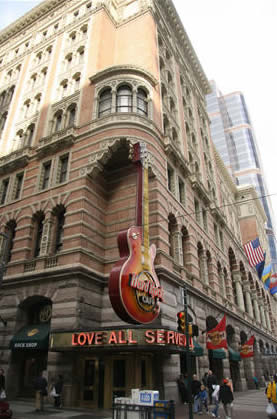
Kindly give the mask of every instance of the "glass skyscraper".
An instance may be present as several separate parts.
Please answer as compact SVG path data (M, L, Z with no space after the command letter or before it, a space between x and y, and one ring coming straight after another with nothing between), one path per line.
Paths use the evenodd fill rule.
M276 243L272 218L272 213L270 199L268 195L257 144L243 94L240 92L234 92L223 96L214 81L210 82L212 92L206 97L207 109L211 122L211 131L212 139L221 157L237 185L243 185L250 184L254 186L264 208L267 218L267 224L266 229L270 251L270 256L274 271L277 272L277 262Z

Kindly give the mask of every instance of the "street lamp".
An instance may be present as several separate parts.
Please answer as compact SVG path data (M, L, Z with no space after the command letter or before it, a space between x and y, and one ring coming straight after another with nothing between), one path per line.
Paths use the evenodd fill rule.
M188 324L189 326L188 312L187 293L187 289L185 284L184 283L183 292L183 297L185 320L186 330L185 328L186 344L186 360L188 379L188 385L189 415L189 419L193 419L192 398L192 366L191 359L190 344L189 346L190 340L189 329Z

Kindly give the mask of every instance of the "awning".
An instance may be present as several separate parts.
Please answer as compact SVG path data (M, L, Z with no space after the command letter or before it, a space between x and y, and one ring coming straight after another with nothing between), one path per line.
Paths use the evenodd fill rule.
M211 351L211 355L213 359L225 359L226 357L226 351L225 353L224 349L212 349L214 350L209 350Z
M204 351L202 346L196 341L195 340L193 341L194 347L194 348L192 352L192 355L195 356L203 356Z
M228 348L229 356L229 360L236 361L241 361L241 357L239 352L234 350L233 348L229 347Z
M13 337L10 342L10 349L15 350L48 350L48 346L50 326L49 324L40 324L36 325L29 325L23 328L15 335Z

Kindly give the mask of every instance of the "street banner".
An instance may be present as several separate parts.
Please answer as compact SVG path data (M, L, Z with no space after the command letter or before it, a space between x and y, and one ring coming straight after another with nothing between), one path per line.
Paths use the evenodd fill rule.
M249 358L254 356L254 345L255 337L253 336L251 336L249 340L241 346L241 349L240 354L241 358Z
M223 348L227 349L226 330L226 315L224 315L223 319L219 322L217 326L211 330L206 332L206 345L207 349L218 349Z

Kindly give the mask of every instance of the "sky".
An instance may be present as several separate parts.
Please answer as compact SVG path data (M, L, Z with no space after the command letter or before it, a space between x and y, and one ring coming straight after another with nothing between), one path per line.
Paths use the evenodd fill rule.
M277 118L276 106L277 92L277 0L173 0L174 4L204 71L209 80L215 80L219 88L223 94L240 91L244 94L260 152L263 167L274 213L275 223L277 218L277 184L275 172L277 165L277 135L274 123ZM41 2L42 1L24 0L0 0L0 30Z

